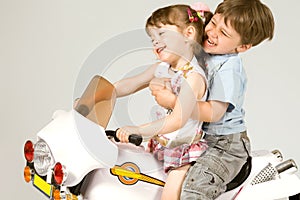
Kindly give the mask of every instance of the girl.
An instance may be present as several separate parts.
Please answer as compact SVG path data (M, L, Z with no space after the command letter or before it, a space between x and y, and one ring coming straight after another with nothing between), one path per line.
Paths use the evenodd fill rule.
M117 136L121 142L128 142L128 136L131 134L139 134L145 137L153 137L151 145L154 155L160 160L164 160L164 168L168 175L165 186L163 190L162 199L179 199L182 183L186 173L192 162L204 152L207 146L206 143L200 140L201 136L200 131L202 123L198 121L200 114L197 109L197 101L204 101L206 98L206 91L207 83L203 69L200 67L195 57L194 52L199 52L199 47L202 42L203 25L202 16L190 7L186 5L175 5L157 9L148 19L146 25L146 31L152 40L154 53L161 62L154 64L142 73L130 78L124 79L115 83L117 97L119 97L131 94L142 88L149 85L151 80L151 90L161 86L170 88L177 98L174 108L170 114L162 118L152 122L138 126L128 126L118 129ZM172 79L170 84L165 84L164 81L157 81L164 77Z

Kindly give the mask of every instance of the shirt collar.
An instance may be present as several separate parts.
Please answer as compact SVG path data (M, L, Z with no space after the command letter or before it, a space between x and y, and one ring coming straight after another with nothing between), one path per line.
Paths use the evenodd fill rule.
M206 65L207 71L210 71L220 67L222 64L226 62L229 58L238 56L238 54L237 53L233 53L231 54L216 55L214 54L207 54L207 55L205 59L205 63Z

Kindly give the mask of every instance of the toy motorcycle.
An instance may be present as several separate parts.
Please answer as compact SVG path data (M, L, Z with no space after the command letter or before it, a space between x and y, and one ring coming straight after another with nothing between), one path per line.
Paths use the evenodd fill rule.
M35 144L29 140L24 144L24 152L26 163L24 170L24 178L26 182L30 182L49 199L58 200L81 200L118 199L138 200L143 199L155 200L160 198L165 183L166 175L163 170L162 163L154 158L152 154L145 151L144 144L141 137L137 135L131 135L129 139L132 144L119 143L114 131L106 129L114 108L115 100L114 86L103 77L95 76L90 83L75 107L70 111L57 111L53 114L52 121L37 133L37 140ZM234 180L227 185L227 191L216 199L218 200L239 199L299 199L300 187L300 180L296 174L297 168L296 163L291 159L283 161L281 153L276 150L271 152L264 150L252 152L250 157Z

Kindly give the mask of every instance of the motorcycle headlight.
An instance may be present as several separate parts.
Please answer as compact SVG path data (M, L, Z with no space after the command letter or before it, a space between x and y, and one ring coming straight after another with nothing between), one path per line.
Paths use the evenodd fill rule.
M34 167L36 171L40 176L44 176L47 174L49 167L51 167L54 163L54 159L48 146L43 140L40 140L35 144L34 149L35 149L34 154Z

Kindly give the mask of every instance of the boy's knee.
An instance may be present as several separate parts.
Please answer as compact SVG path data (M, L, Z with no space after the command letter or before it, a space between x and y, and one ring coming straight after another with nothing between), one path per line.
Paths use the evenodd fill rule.
M225 191L226 187L224 186L224 182L219 176L214 173L206 166L200 163L195 163L195 165L191 167L182 187L181 195L180 199L203 199L205 200L214 199L218 196Z
M183 190L181 193L180 200L212 200L209 198L204 194L198 193L193 192L195 191Z

